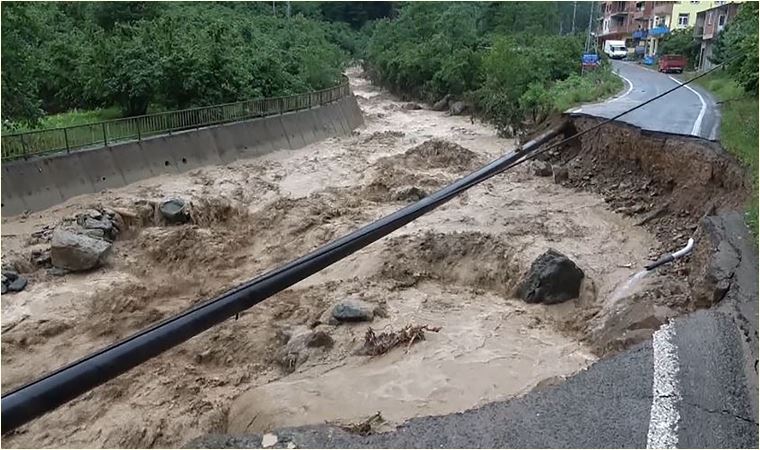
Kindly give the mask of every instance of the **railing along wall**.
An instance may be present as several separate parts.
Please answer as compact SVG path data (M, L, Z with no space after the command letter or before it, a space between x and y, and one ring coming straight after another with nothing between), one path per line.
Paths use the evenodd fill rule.
M150 114L87 124L15 133L2 135L0 148L2 155L2 161L6 161L64 151L69 152L92 147L105 146L118 142L137 140L153 136L191 129L281 114L315 107L334 102L351 94L348 80L345 76L339 85L322 90L288 96L256 99L225 104Z

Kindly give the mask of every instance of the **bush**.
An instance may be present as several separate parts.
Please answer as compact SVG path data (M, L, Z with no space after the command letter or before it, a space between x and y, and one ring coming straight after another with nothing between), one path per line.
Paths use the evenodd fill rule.
M660 55L671 54L683 55L687 58L689 67L693 67L698 57L699 51L699 42L694 39L692 27L687 29L675 30L663 39L659 47L659 51Z

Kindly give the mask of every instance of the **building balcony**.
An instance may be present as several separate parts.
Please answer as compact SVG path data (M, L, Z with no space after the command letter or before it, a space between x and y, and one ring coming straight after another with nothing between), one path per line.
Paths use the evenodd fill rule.
M649 32L650 36L655 37L661 37L669 33L669 30L667 26L661 25L649 30Z
M648 31L646 30L637 30L632 33L632 38L635 39L646 39L648 35Z

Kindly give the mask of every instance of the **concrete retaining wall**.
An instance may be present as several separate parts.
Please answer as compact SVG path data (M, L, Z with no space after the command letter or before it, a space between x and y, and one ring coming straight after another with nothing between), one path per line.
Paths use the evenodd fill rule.
M355 97L351 96L321 107L274 116L193 130L99 148L6 163L2 163L2 215L7 216L29 211L39 211L79 195L120 187L140 180L167 173L177 173L208 165L227 163L240 159L258 156L281 149L296 149L329 137L348 133L363 124L363 118Z

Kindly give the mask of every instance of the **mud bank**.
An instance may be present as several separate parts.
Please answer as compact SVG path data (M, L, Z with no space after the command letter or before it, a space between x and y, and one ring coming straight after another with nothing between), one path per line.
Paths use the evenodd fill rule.
M730 271L721 268L720 260L726 259L725 239L716 235L711 217L742 211L749 194L751 183L745 169L717 143L698 138L644 131L631 125L616 122L604 125L557 149L549 152L542 158L558 166L568 167L569 177L560 183L568 188L601 195L612 210L635 220L636 224L651 232L659 245L649 256L653 259L659 254L670 253L683 247L690 236L697 241L692 255L688 258L663 267L647 277L644 290L632 290L630 298L624 299L627 305L638 304L635 310L627 306L608 304L600 308L599 316L619 316L614 322L626 323L627 330L612 324L600 333L592 330L595 319L584 320L581 329L596 338L597 352L603 353L624 348L650 334L637 318L656 323L664 317L710 307L720 302L729 288ZM570 134L583 131L599 124L603 120L577 115L571 118L572 126ZM649 309L648 314L636 310ZM622 338L629 333L632 339Z

